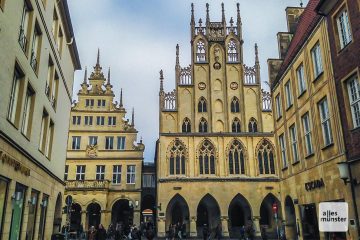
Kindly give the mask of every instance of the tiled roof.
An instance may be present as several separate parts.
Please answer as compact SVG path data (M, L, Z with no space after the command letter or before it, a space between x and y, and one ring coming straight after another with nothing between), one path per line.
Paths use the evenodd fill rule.
M283 62L281 66L277 76L272 86L273 87L275 86L284 73L286 69L295 57L296 55L302 47L305 42L306 41L321 17L316 11L316 7L320 0L309 0L307 5L300 17L298 25L295 33L290 44Z

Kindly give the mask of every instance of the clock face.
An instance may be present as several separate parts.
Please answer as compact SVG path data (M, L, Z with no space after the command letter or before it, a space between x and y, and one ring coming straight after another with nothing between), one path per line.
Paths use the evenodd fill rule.
M236 90L238 87L238 83L234 82L232 82L230 83L230 87L232 90Z
M200 82L198 85L198 87L200 90L204 90L206 88L206 84L204 82Z

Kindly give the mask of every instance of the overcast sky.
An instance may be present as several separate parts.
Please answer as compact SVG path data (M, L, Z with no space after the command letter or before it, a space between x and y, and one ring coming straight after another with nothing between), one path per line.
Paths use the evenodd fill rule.
M195 22L200 18L205 19L205 5L207 1L199 0L97 0L68 0L74 30L83 70L76 72L73 92L75 100L83 77L85 66L91 71L96 61L97 48L100 48L101 56L100 62L106 75L108 67L111 67L111 81L118 101L120 88L123 88L124 105L128 112L126 117L131 118L131 108L135 107L135 126L139 132L138 138L142 137L146 147L144 157L146 161L154 161L155 142L158 137L158 111L159 71L163 69L165 78L164 82L166 91L172 90L174 86L175 45L180 44L180 62L183 67L190 64L190 4L194 1L195 15ZM239 2L243 26L244 52L244 63L251 66L254 64L254 44L258 42L261 67L261 79L266 82L268 77L266 61L269 58L278 58L278 52L276 36L277 32L287 30L286 24L285 7L290 6L299 6L301 0L243 0L235 1L225 0L225 12L227 23L232 16L236 22L236 3ZM221 1L210 0L210 21L221 21ZM309 0L303 0L305 5Z

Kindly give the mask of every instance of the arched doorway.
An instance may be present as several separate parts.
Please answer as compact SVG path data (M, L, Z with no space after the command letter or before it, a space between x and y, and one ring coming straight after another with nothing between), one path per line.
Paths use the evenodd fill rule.
M70 227L71 230L78 230L81 224L81 213L82 209L80 205L76 203L73 203L71 209Z
M289 196L288 195L285 199L285 211L286 229L286 235L288 239L296 239L296 234L297 236L296 229L296 216L295 209L292 198Z
M242 226L246 226L247 222L247 221L252 219L252 213L250 204L248 202L245 197L240 194L237 194L232 200L229 206L228 212L229 220L230 220L229 225L229 232L230 238L240 238L240 230Z
M62 213L62 197L60 193L59 193L57 197L55 208L54 214L53 227L53 233L59 233L61 231Z
M113 224L120 223L121 223L125 226L128 226L133 224L133 220L134 216L133 211L133 206L129 200L127 199L119 199L121 200L117 200L113 205L112 209L111 220Z
M101 222L101 208L99 204L97 203L93 203L89 204L86 210L87 210L87 217L86 215L88 229L92 226L96 227L94 228L98 228L98 227Z
M282 220L281 211L281 204L280 202L273 194L269 193L263 200L260 207L260 226L266 229L267 234L268 238L277 238L278 234L277 230L278 231L279 231L281 227L281 218ZM273 205L276 204L278 211L277 220L276 222L275 216L273 212Z
M214 197L209 194L206 194L201 200L197 208L197 232L199 237L202 237L202 231L205 224L206 224L209 230L209 231L214 232L216 228L220 223L221 225L220 218L220 209L217 202Z
M184 198L180 195L176 194L170 201L167 207L166 212L166 230L169 229L169 225L171 224L175 224L179 223L182 224L186 224L186 231L188 234L190 228L189 221L189 210L188 205Z
M153 195L147 194L149 195L145 195L142 199L141 206L141 212L142 212L147 209L150 210L152 210L153 214L152 215L151 220L154 224L155 214L155 205L156 205L155 201L155 197ZM151 219L149 217L149 216L144 217L144 216L142 213L141 220L144 221Z

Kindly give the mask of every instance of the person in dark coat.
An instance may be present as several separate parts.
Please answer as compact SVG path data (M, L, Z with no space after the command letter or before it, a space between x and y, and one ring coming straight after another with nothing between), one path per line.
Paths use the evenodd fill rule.
M267 240L268 239L267 236L266 228L264 227L262 227L261 230L261 236L263 240Z
M96 240L106 240L106 231L102 224L99 224L98 231L97 229L96 236Z
M96 235L97 231L96 231L94 226L91 226L88 232L87 236L87 240L96 240Z
M207 226L207 224L204 224L202 232L203 232L203 240L207 240L209 235L209 230Z

